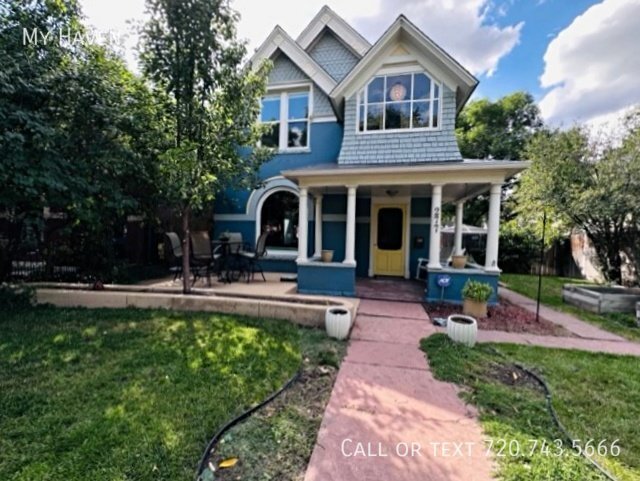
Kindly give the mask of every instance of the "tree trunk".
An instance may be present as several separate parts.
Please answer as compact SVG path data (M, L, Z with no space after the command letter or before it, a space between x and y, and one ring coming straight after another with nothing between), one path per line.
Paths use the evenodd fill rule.
M182 239L183 247L183 260L182 258L183 266L182 270L183 272L183 293L188 295L191 291L190 274L190 214L191 210L190 207L186 207L182 212L182 219L183 241Z

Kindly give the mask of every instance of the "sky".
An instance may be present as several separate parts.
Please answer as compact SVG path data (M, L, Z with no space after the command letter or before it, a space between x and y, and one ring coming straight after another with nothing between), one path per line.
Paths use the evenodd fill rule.
M595 127L609 125L632 106L640 103L640 57L637 38L640 25L640 0L303 0L234 0L232 4L242 17L238 27L240 37L248 40L250 53L259 46L277 23L295 38L324 4L328 5L373 43L401 12L476 76L481 82L473 98L487 97L494 100L514 91L522 90L530 92L539 104L544 120L553 125L566 127L583 122ZM144 0L80 0L88 23L100 31L114 30L128 35L123 52L134 69L136 36L131 33L131 24L144 21Z

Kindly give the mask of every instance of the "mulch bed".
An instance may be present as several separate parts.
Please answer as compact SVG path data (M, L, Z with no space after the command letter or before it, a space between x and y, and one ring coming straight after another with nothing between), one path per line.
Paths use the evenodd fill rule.
M483 318L478 318L478 328L484 330L494 330L518 333L527 333L539 335L564 336L571 336L572 334L561 326L541 318L537 322L534 314L518 306L505 301L501 300L499 305L488 308L488 316ZM430 318L441 317L445 318L452 314L462 314L462 306L439 303L429 303L423 305Z

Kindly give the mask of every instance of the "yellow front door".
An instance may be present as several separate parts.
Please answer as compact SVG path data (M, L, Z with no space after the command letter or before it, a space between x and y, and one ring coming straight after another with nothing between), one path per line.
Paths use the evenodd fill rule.
M373 275L398 276L404 276L405 270L405 257L406 241L405 236L407 207L403 204L383 204L374 206L372 219L373 225Z

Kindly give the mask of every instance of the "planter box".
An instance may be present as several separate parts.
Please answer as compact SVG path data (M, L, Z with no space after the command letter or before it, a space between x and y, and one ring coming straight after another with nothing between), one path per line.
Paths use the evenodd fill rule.
M477 338L477 322L473 317L461 315L450 315L447 320L447 334L449 338L455 342L461 343L469 347L473 347L475 345Z
M636 303L640 302L640 288L609 287L571 284L563 285L562 293L564 302L598 314L614 312L624 312L633 313L636 308Z
M465 315L472 316L476 318L483 318L487 316L487 302L479 302L469 299L464 299L463 304L463 312Z

